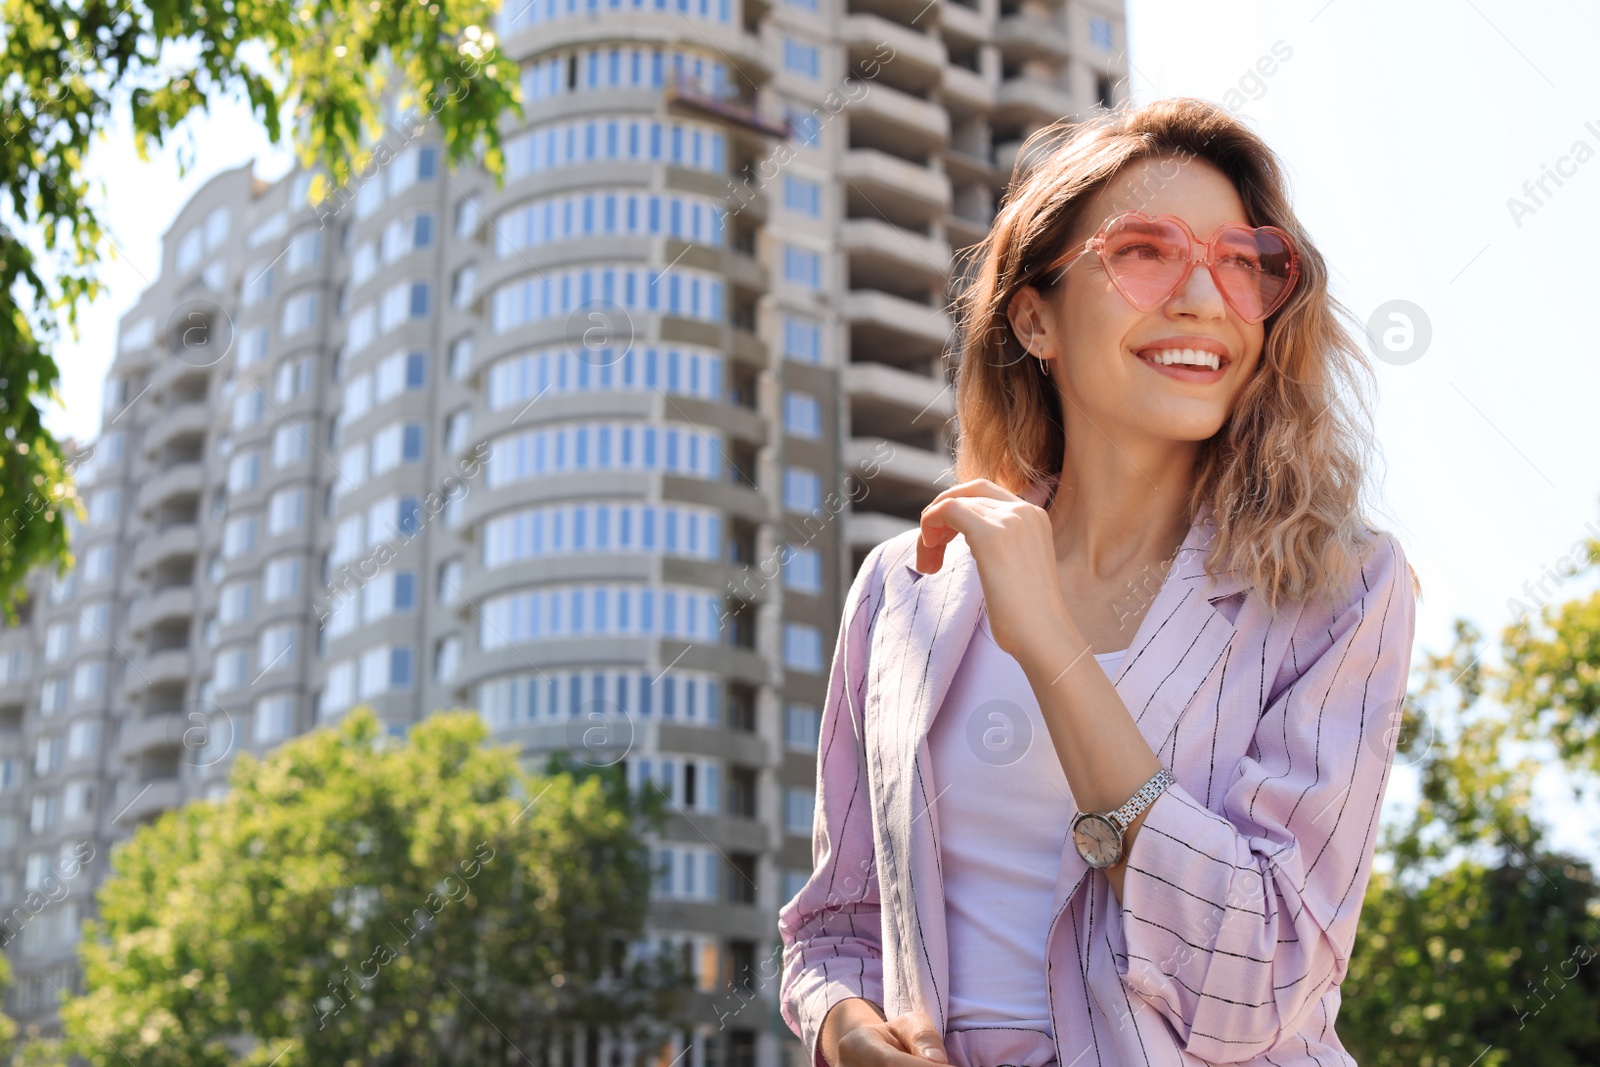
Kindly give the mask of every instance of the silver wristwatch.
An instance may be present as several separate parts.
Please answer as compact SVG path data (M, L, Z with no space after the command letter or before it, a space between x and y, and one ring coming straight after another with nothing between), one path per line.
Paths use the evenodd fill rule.
M1114 811L1102 814L1079 812L1072 821L1071 832L1078 852L1089 866L1099 869L1114 866L1124 858L1125 830L1175 780L1164 766L1122 806Z

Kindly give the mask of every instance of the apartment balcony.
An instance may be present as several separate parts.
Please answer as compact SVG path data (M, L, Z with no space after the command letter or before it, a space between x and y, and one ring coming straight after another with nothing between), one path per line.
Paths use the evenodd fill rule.
M117 758L125 760L134 759L151 750L166 749L184 745L186 732L200 724L181 712L170 711L156 713L137 720L125 719L122 723L116 750Z
M194 586L173 586L153 594L137 597L130 610L128 624L130 634L137 638L148 632L151 628L164 622L192 619L197 609L197 594Z
M880 146L892 154L915 158L937 152L950 140L950 118L944 107L886 84L875 81L866 83L866 91L853 101L846 101L845 113L849 119L851 144Z
M201 493L204 483L204 472L201 462L180 462L150 478L142 487L139 494L139 511L147 513L152 512L166 502L180 496L198 497Z
M844 220L839 230L839 241L848 258L851 286L900 291L911 289L943 289L949 277L951 262L950 246L946 241L916 233L875 218L853 218Z
M994 150L995 170L998 182L1002 185L1010 181L1016 162L1023 145L1023 140L1019 139L996 144Z
M919 513L942 490L954 484L954 457L945 449L935 451L875 437L850 437L844 449L845 467L868 486L863 502L876 512L908 520Z
M919 225L944 214L951 206L952 196L949 179L942 173L876 149L858 148L844 152L838 170L851 214L878 214L901 225Z
M0 704L20 703L25 699L34 676L33 661L29 629L19 628L15 630L0 632Z
M192 652L186 648L163 649L131 664L125 673L124 694L130 697L139 697L147 688L164 685L184 685L195 679L196 665Z
M965 249L981 241L988 233L992 226L992 222L983 222L951 214L947 220L947 232L953 246L958 250Z
M500 51L517 63L537 54L548 54L567 47L612 46L630 41L645 44L682 43L711 48L738 72L736 76L761 86L772 78L772 62L755 34L743 31L736 18L732 24L723 24L671 9L618 12L618 17L607 17L586 10L504 35L499 40Z
M142 784L114 819L120 826L129 827L148 821L164 812L179 807L182 801L181 785L176 777L153 779Z
M857 435L889 438L904 441L925 437L936 430L955 414L954 388L944 380L877 363L851 363L844 368L843 383L850 407L852 432Z
M143 402L163 402L167 398L195 398L204 397L215 359L211 359L207 349L196 349L183 355L169 354L171 350L162 352L150 373L149 390ZM193 328L203 331L207 342L218 345L218 351L225 351L229 338L223 334L211 332L208 324L197 323ZM223 324L223 331L231 329L231 325Z
M998 20L995 31L995 40L1005 58L1021 60L1039 58L1059 61L1071 58L1072 50L1070 38L1066 30L1048 9L1025 9L1021 13L1005 16Z
M1018 77L1002 81L998 89L996 105L990 121L998 125L1018 123L1045 125L1075 114L1077 110L1070 95L1064 90L1050 83L1031 77Z
M155 456L169 443L183 436L203 435L210 427L214 414L212 407L204 402L188 402L170 406L146 429L143 445L146 456Z
M869 85L885 84L913 92L925 92L938 84L949 56L943 42L918 28L909 27L875 14L849 14L842 21L841 34L847 53L848 69L865 79ZM884 45L889 46L891 59L885 59ZM925 20L920 24L925 27L932 20Z
M7 675L0 679L0 705L20 705L27 702L30 695L31 684L33 680L31 670L12 675Z
M941 355L950 338L951 321L943 309L878 291L860 290L847 293L843 302L843 316L850 325L852 357L861 362L865 353L870 353L873 361L901 365L926 362Z
M994 107L997 97L997 86L981 74L956 65L948 65L942 72L941 91L946 106L954 110L986 113Z
M31 758L26 737L19 728L0 730L0 758L14 757Z
M846 515L845 533L848 544L852 550L867 550L905 531L917 528L919 524L911 520L877 512L862 512L852 511ZM867 502L872 503L869 495Z
M134 551L133 566L136 576L147 574L165 562L176 559L195 556L199 550L199 527L192 523L179 523L167 527L141 540Z
M990 42L993 38L993 24L980 10L947 0L939 3L939 23L942 37L946 40L958 38L973 42Z
M730 217L737 215L758 223L765 223L769 217L769 207L768 196L762 187L746 179L740 178L729 178L728 185L730 193L727 206L727 212Z
M762 117L753 103L735 95L719 95L687 78L679 78L668 83L663 90L663 99L669 109L703 119L708 118L727 125L730 133L754 150L761 151L775 140L787 139L790 132L786 123Z
M739 252L729 251L725 275L730 285L761 293L766 292L769 287L769 277L767 269L753 257ZM669 241L669 247L677 242Z

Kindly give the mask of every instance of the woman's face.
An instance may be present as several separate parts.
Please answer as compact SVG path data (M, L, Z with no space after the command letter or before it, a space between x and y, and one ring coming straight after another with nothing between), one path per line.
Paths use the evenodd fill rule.
M1051 288L1023 287L1013 298L1008 313L1014 332L1032 354L1047 359L1053 386L1066 397L1065 424L1071 427L1075 410L1084 413L1098 430L1123 441L1138 436L1197 442L1211 437L1225 424L1239 393L1256 368L1263 344L1264 325L1245 322L1225 303L1208 270L1198 264L1175 294L1149 311L1138 311L1116 290L1096 253L1079 257ZM1242 201L1232 183L1209 161L1165 156L1132 163L1090 198L1079 220L1073 243L1057 251L1063 256L1094 234L1108 217L1125 210L1174 215L1186 222L1199 240L1207 240L1220 225L1233 222L1249 224ZM1187 348L1213 349L1223 360L1216 373L1200 375L1182 369L1166 371L1150 358L1158 352Z

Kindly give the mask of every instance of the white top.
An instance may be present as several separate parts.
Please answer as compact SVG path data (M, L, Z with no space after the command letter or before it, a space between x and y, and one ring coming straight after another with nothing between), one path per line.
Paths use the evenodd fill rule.
M945 901L950 973L948 1030L992 1026L1022 1027L1052 1033L1045 977L1046 939L1056 878L1076 807L1032 689L1019 663L995 643L984 610L929 733ZM1111 678L1125 651L1095 655Z

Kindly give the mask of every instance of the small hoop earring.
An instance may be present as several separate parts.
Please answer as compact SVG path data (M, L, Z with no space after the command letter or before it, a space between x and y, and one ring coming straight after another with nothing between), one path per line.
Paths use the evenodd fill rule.
M1047 362L1041 357L1036 357L1043 373L1047 378L1051 376Z

